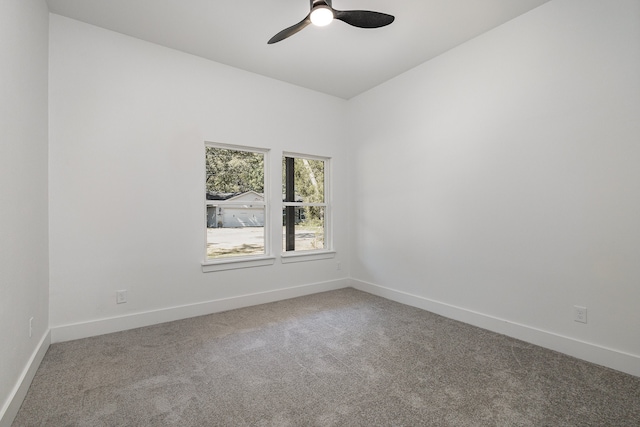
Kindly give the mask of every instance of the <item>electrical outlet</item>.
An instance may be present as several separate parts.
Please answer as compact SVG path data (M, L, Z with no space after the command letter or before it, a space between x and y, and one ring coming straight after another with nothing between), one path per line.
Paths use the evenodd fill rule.
M33 323L34 317L31 317L29 320L29 338L33 337L32 336L33 330Z
M119 304L126 303L127 301L127 291L125 290L120 290L116 291L116 303Z
M586 307L578 306L574 306L574 321L582 323L587 323L587 309Z

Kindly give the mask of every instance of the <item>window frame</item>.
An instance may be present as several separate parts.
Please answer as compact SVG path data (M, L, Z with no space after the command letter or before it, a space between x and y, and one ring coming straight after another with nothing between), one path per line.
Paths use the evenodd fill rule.
M204 214L203 218L204 232L204 259L201 264L203 272L210 272L261 266L274 264L275 258L272 252L271 235L272 234L270 192L270 149L266 148L248 146L205 141L204 145L205 159L205 176L203 181L204 189ZM206 200L207 189L206 182L206 153L207 147L246 152L258 153L263 155L263 201L241 202L230 200ZM209 206L226 207L241 207L249 204L255 206L261 206L264 211L263 232L264 236L264 253L260 254L228 257L222 258L209 258L207 254L208 239L207 212Z
M280 163L281 165L286 157L323 161L324 165L324 180L323 185L324 199L324 203L290 202L286 202L280 198L281 202L280 213L288 206L295 207L315 206L324 208L324 248L311 250L299 250L287 251L283 242L284 238L280 235L280 244L282 245L281 258L281 263L289 263L313 260L326 259L335 257L335 251L333 245L333 238L332 227L333 229L331 174L331 157L307 154L295 152L283 151ZM286 171L284 166L281 171L281 184L286 178Z

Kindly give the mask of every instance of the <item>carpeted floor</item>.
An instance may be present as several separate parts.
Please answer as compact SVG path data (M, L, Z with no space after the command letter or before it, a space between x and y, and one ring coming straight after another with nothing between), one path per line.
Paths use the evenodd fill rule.
M352 289L344 289L289 300L54 345L48 350L13 426L452 426L640 426L640 379Z

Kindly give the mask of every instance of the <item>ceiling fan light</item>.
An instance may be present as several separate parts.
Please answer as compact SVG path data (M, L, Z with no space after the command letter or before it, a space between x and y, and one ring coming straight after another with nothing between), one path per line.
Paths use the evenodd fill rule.
M331 9L327 6L322 5L314 8L310 15L310 19L313 24L317 26L325 26L331 23L333 19L333 13Z

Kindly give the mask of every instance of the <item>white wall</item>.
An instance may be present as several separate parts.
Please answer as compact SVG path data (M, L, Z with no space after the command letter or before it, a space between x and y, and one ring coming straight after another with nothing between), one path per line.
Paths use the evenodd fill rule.
M346 101L239 70L51 14L50 25L50 254L51 323L54 341L130 327L197 313L220 307L207 302L317 283L345 287L346 270L337 271L336 262L347 265L347 178L345 124ZM338 255L333 259L281 265L280 259L270 266L203 274L200 263L204 257L204 141L271 148L272 219L280 225L280 170L282 150L334 157L335 247ZM115 305L115 290L128 289L128 303ZM313 124L319 116L332 126L327 128ZM281 246L281 229L275 228L273 238ZM272 293L272 298L290 296L296 292ZM111 322L103 319L147 313ZM182 307L166 317L161 310ZM205 303L192 311L185 307Z
M10 400L19 392L17 388L27 371L48 330L48 242L47 219L47 72L48 50L48 11L44 0L3 0L0 4L0 306L0 413L0 426L10 422L17 408L9 408ZM32 338L29 337L29 318L34 317Z
M354 145L351 214L352 277L357 286L418 305L640 375L640 139L640 1L554 0L386 83L350 101ZM588 324L573 322L573 305L588 307Z

